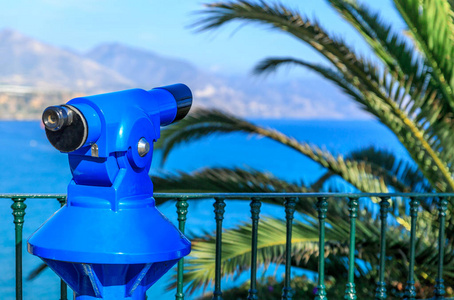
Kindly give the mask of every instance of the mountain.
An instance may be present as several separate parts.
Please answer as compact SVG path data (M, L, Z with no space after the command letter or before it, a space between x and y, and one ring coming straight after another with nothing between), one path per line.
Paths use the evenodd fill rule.
M38 41L13 30L5 29L0 32L0 85L13 85L34 87L41 90L54 90L75 91L79 92L125 88L132 86L134 82L123 77L117 73L83 56L70 51L61 49Z
M169 58L162 56L147 50L130 47L119 43L109 43L100 45L94 48L84 56L96 62L117 72L137 84L142 88L149 88L153 86L167 85L177 82L184 82L191 85L204 79L202 73L195 67L189 63L181 59Z
M201 70L185 60L164 56L147 50L116 43L101 44L84 54L46 44L10 29L0 30L0 118L39 118L40 113L46 106L58 103L63 103L75 96L134 88L148 89L158 86L181 82L187 84L194 93L194 106L214 107L242 117L291 118L364 118L364 114L332 85L322 80L314 79L289 80L281 83L249 76L229 78Z
M260 80L255 77L233 78L225 78L202 71L184 60L165 57L147 50L130 47L119 43L110 43L97 46L86 54L87 57L135 82L138 87L146 89L150 87L182 82L190 86L197 100L195 106L213 107L225 110L236 115L245 116L275 118L310 118L316 116L327 118L364 117L353 104L328 83L321 80L305 78L304 83L294 80L283 83L275 83L271 80Z

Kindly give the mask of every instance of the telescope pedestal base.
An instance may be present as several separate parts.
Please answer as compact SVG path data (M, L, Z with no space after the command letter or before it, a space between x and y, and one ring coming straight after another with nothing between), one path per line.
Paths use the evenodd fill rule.
M122 287L118 287L121 289L116 289L116 287L111 287L111 291L109 293L106 288L105 290L104 288L104 294L102 298L84 295L78 295L76 294L75 300L98 300L102 299L107 300L145 300L146 298L146 293L137 291L130 297L126 297L122 296Z
M169 261L159 262L144 264L94 264L74 263L44 259L48 266L61 277L76 294L76 300L97 300L101 299L110 300L145 300L145 294L148 289L171 268L177 263L178 259Z
M28 251L44 260L51 269L67 283L77 296L77 300L99 299L144 300L146 290L149 288L182 258L190 252L190 243L176 227L155 207L153 198L144 196L117 200L125 207L116 211L109 209L88 206L88 204L103 202L100 193L107 193L108 188L94 187L80 187L84 190L94 191L98 193L79 193L80 197L68 197L69 202L53 215L28 241Z

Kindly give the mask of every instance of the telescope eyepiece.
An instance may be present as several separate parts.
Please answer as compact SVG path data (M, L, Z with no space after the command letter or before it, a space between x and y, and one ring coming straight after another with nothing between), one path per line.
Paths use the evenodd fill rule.
M52 131L57 131L65 127L70 125L73 121L73 111L64 106L50 106L43 111L42 120L46 129Z
M50 143L58 150L64 152L71 152L77 150L85 144L88 136L88 127L85 118L81 112L73 106L67 105L62 105L60 106L52 106L45 109L43 113L42 118L45 128L46 135Z

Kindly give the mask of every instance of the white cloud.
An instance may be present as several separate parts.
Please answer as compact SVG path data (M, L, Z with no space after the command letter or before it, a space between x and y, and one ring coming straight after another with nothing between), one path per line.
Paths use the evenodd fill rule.
M216 94L216 88L212 85L207 85L202 89L198 89L194 91L194 96L197 97L206 97L206 98L210 97L214 97Z

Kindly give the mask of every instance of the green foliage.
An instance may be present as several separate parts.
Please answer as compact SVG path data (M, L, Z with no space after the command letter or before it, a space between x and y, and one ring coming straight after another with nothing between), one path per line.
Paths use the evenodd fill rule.
M337 198L336 204L328 207L325 241L325 274L338 282L343 282L347 273L347 264L349 233L349 224L345 202ZM297 213L304 217L304 221L294 221L292 239L292 267L301 269L317 271L319 250L318 245L318 234L317 215L314 207L315 199L302 199L297 206ZM251 224L243 224L235 228L224 231L223 236L221 263L222 276L229 278L233 278L250 268L251 258L251 244L252 228ZM204 236L194 239L190 258L186 263L184 278L190 293L199 288L205 289L213 284L215 265L215 252L216 238L209 233ZM369 263L369 267L357 265L357 277L370 281L370 287L375 283L378 272L378 247L380 234L379 223L367 210L360 210L358 217L356 235L356 246L358 258ZM285 256L286 233L286 225L284 220L271 218L262 218L258 231L258 262L266 267L272 264L282 264ZM400 225L391 227L387 232L387 276L398 282L405 282L407 277L407 254L409 250L409 238L408 225L409 217L393 217ZM436 274L438 265L436 235L424 235L419 238L416 245L415 270L421 284L432 285ZM418 225L421 232L434 230L434 216L425 213L420 216ZM451 245L445 252L445 276L450 279L454 269L454 256Z
M176 174L169 174L158 176L152 176L152 180L156 186L157 192L215 192L241 192L245 193L256 192L308 192L311 191L302 184L290 183L284 180L277 178L270 173L261 172L253 169L244 169L236 168L232 169L226 168L208 168L189 174L181 171Z
M259 279L257 288L260 299L267 300L271 300L280 299L282 294L282 288L284 285L282 281L278 281L275 276L267 276L269 277ZM313 299L318 285L306 276L295 276L292 281L293 299ZM375 291L375 283L359 277L356 282L356 290L358 299L374 299ZM328 299L344 299L345 289L345 285L343 281L339 282L330 276L326 281ZM249 282L246 282L240 286L224 291L222 296L224 300L235 300L244 299L248 294ZM402 299L405 286L401 283L394 281L389 285L389 299ZM423 295L427 295L427 300L432 294L432 289L424 289ZM208 294L198 299L201 300L208 300L212 299L212 295ZM448 287L446 297L452 297L453 293L452 288ZM417 284L418 289L421 287Z
M283 66L295 66L310 69L337 86L364 110L370 113L393 132L411 156L411 162L396 159L391 153L370 148L358 150L344 156L336 155L272 129L261 127L247 121L219 111L199 110L163 133L161 148L164 154L164 161L175 146L211 135L238 132L266 137L309 158L326 169L326 173L310 187L301 183L288 183L269 174L249 169L206 169L190 174L185 173L173 174L153 179L167 191L208 191L217 192L316 191L325 188L330 177L337 176L362 192L385 192L389 190L405 192L453 192L454 138L454 46L453 0L394 0L395 6L407 26L406 32L398 32L377 13L353 0L326 0L365 40L375 57L370 59L360 55L343 40L332 35L317 22L278 2L235 0L207 4L195 26L202 31L213 30L236 21L246 24L257 24L269 29L283 32L315 50L325 58L326 63L318 64L292 57L272 57L259 62L255 69L256 74L269 74ZM334 209L331 205L328 212L326 272L329 284L338 283L327 290L329 298L341 299L343 294L340 282L345 279L346 265L346 248L349 229L345 202L339 201ZM392 276L390 293L397 297L401 294L407 278L407 264L409 219L401 202L395 201L392 213L393 224L387 233L387 277ZM437 258L436 244L437 226L434 217L430 212L433 208L431 201L423 202L418 223L415 272L419 297L426 297L431 292L421 286L433 284ZM371 299L377 272L378 221L365 209L358 218L356 246L359 258L368 263L368 270L356 265L356 277L358 295L365 299ZM299 201L296 213L307 218L307 222L296 222L292 246L292 265L296 268L317 271L318 233L313 201ZM224 232L222 266L223 276L235 276L249 268L251 225L243 224ZM196 239L185 279L190 290L200 287L207 287L213 279L215 239L208 235ZM259 238L259 262L264 266L282 262L285 232L285 225L282 220L268 219L260 221ZM446 233L449 241L445 256L445 286L454 285L454 269L452 207L448 211ZM295 280L294 284L299 286L297 299L313 298L313 283L302 277ZM280 283L268 277L260 284L263 294L276 299L281 293L273 288ZM234 299L246 289L246 285L225 293L224 299ZM270 203L281 204L276 200L270 199Z
M283 282L279 282L276 277L268 276L270 277L262 278L259 280L257 289L260 299L267 300L281 299ZM313 299L315 295L315 291L317 290L317 284L307 278L307 276L300 276L302 277L297 277L292 281L293 299ZM240 286L223 292L223 300L233 300L244 299L248 293L249 285L249 281ZM330 278L327 281L327 295L329 299L342 299L345 291L344 285L338 284ZM359 296L367 297L367 299L373 299L373 287L371 286L367 293L361 293ZM201 298L200 300L207 300L212 299L212 295L208 295Z
M346 156L351 159L365 161L369 163L373 171L382 170L382 172L376 176L382 176L387 186L391 186L401 192L434 192L433 188L425 178L419 169L411 162L401 159L397 159L393 153L385 150L377 150L374 146L359 150L354 150Z
M205 18L201 19L197 24L201 30L213 29L235 20L246 20L251 23L271 25L273 29L278 29L290 34L313 48L321 54L331 63L332 67L316 65L294 58L270 58L259 64L257 71L265 71L269 68L275 69L283 64L296 64L312 69L338 85L367 111L371 113L392 130L403 144L426 177L438 191L450 191L454 189L454 181L448 168L453 157L453 138L445 131L452 128L451 118L453 110L445 104L443 90L440 84L426 84L433 81L433 74L427 70L428 63L424 57L420 58L409 50L407 54L398 56L399 51L405 48L405 44L396 42L405 39L405 35L398 37L387 26L382 24L365 10L357 9L363 16L360 23L347 15L346 19L350 22L365 36L373 36L376 41L372 47L375 50L379 48L384 51L384 44L391 50L389 56L385 58L383 53L378 55L387 61L400 58L399 68L402 72L379 65L360 57L341 40L330 36L317 22L311 21L281 4L270 5L264 2L235 1L235 2L209 4L204 12ZM344 7L354 11L354 5L348 5L348 1L332 1L334 6L339 9ZM417 71L404 76L404 69L407 74L410 70ZM394 47L392 40L396 41Z
M176 145L190 141L193 142L207 135L215 133L220 134L235 132L240 132L263 136L271 139L296 151L308 157L322 166L329 169L332 173L339 175L348 182L360 190L371 192L386 192L388 190L381 177L375 175L386 171L376 168L372 173L372 169L368 162L346 159L341 156L336 157L329 152L307 143L300 142L276 130L265 128L255 125L248 121L239 119L229 114L214 110L209 110L199 109L178 123L168 130L164 130L161 135L162 142L156 145L156 149L162 149L163 153L163 160L165 160L168 154Z

